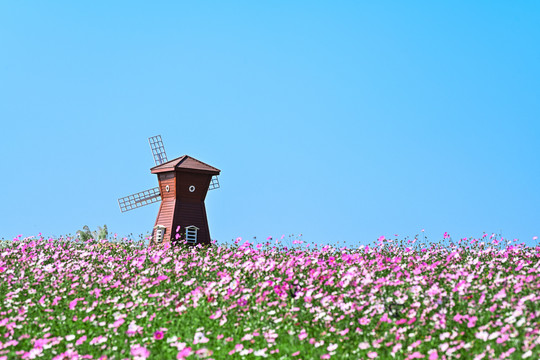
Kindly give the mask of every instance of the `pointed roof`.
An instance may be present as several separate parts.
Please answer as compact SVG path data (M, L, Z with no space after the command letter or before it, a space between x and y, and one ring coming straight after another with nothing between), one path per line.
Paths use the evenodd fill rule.
M201 161L187 155L182 156L166 162L162 164L151 168L151 173L155 174L165 172L174 171L177 169L181 169L192 170L196 172L200 172L207 173L213 175L219 175L220 170L205 163Z

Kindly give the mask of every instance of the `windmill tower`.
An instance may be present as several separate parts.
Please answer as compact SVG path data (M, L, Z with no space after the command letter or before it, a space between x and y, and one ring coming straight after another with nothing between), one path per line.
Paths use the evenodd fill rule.
M219 182L216 176L220 174L220 170L187 155L168 161L161 137L161 135L148 138L156 166L151 168L151 173L157 175L159 186L155 188L137 193L118 199L120 210L124 212L156 202L161 201L160 207L153 230L150 244L156 245L166 243L175 242L178 226L181 238L186 240L188 244L210 244L210 236L204 201L208 190L219 188Z

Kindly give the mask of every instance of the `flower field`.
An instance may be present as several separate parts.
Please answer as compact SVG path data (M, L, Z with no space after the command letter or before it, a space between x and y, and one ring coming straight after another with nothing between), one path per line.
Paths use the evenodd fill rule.
M501 239L463 239L453 245L446 234L438 244L421 244L416 240L381 239L372 246L361 246L355 249L309 246L297 241L289 248L273 241L257 245L247 243L224 245L151 249L124 242L120 243L20 237L2 244L0 251L0 359L259 359L499 359L539 359L540 353L540 248L515 245Z

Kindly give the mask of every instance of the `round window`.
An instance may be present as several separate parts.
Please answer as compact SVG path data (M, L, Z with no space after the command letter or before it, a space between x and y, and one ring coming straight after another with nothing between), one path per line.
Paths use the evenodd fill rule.
M169 192L170 188L169 189L169 185L166 185L166 191Z
M196 191L195 190L195 186L193 185L192 185L189 187L189 191L192 192Z

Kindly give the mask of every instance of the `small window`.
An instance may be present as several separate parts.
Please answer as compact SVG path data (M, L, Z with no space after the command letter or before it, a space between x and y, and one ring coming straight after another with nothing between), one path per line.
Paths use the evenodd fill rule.
M189 244L197 244L197 232L198 228L192 225L186 227L186 242Z
M155 229L154 234L154 242L157 244L161 244L163 241L166 229L166 227L161 225L157 225L154 229Z

